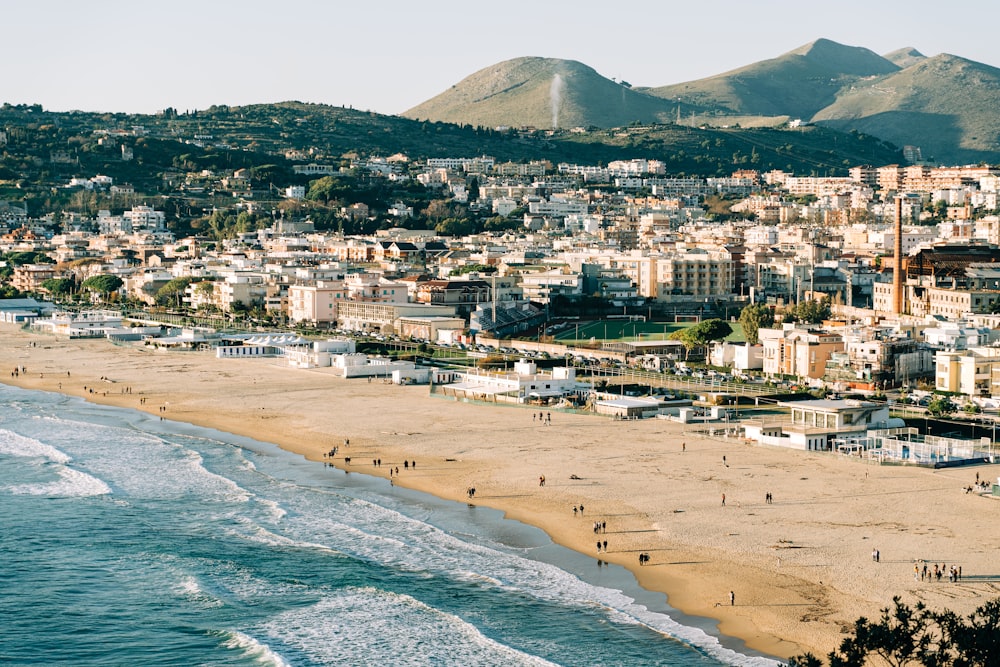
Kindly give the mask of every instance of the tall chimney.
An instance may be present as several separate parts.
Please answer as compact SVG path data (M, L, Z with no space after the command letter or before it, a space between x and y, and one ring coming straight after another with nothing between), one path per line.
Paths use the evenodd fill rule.
M902 238L903 233L902 226L902 197L897 195L895 202L894 256L893 289L893 313L900 316L903 312L903 306L904 302L903 295L904 284L903 277Z

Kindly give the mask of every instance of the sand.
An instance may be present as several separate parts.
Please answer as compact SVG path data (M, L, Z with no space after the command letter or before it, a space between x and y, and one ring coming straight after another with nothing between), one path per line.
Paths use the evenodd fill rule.
M935 471L910 467L877 466L839 456L748 445L741 440L700 438L667 420L624 421L551 411L551 425L539 422L537 408L470 404L430 395L427 386L402 386L335 377L327 370L292 370L275 359L219 360L209 353L168 352L113 345L105 340L67 340L27 332L8 324L0 325L0 378L4 383L80 396L94 402L143 410L164 417L269 441L324 464L326 451L340 447L333 463L354 472L385 477L393 470L394 483L465 503L469 487L476 487L474 502L545 530L557 543L632 570L643 587L668 594L669 604L689 614L717 618L722 633L743 639L751 648L783 658L808 650L821 655L834 648L859 615L873 616L898 594L905 601L967 613L1000 594L999 532L1000 502L963 491L976 477L996 479L1000 466L983 466ZM963 566L962 582L922 582L913 576L916 561ZM606 533L594 534L594 521L606 522ZM24 375L9 377L16 365L28 368ZM649 553L649 563L640 567L638 554ZM607 551L596 552L597 540L607 541ZM871 560L877 547L882 562Z

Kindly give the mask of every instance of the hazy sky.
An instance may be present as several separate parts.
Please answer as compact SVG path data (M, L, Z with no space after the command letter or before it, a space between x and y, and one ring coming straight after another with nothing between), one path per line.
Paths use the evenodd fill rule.
M407 110L483 67L518 56L542 56L582 61L607 77L627 80L635 86L659 86L704 77L781 54L821 37L883 53L909 45L930 56L946 52L1000 67L1000 42L995 37L1000 10L997 0L970 0L951 4L917 0L838 0L833 2L632 0L627 2L504 0L493 3L480 0L285 0L277 3L260 0L88 0L34 0L4 3L2 11L4 66L0 75L0 102L42 104L46 109L153 113L169 106L182 110L292 100L350 106L390 114Z

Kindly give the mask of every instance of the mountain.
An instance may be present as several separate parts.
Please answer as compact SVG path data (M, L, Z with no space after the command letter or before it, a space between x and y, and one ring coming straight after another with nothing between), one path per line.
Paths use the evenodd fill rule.
M892 62L901 68L906 68L919 62L927 57L914 48L910 47L904 47L891 52L882 56L886 59Z
M820 111L812 118L814 122L842 130L855 130L876 136L901 146L908 144L920 146L925 159L963 164L984 161L998 161L1000 148L1000 69L948 54L919 59L915 64L890 75L853 83L838 95L836 101Z
M474 73L435 97L401 114L408 118L490 127L503 126L517 127L528 126L544 129L597 126L602 127L623 126L637 121L642 123L667 122L675 106L671 102L635 91L625 82L618 83L601 76L593 69L576 61L548 58L522 57L493 65Z
M886 74L900 69L896 64L865 48L845 46L823 38L775 58L755 63L724 73L695 81L649 89L644 92L703 110L735 114L752 114L768 116L788 115L806 120L836 100L837 93L843 86L861 78Z
M941 163L1000 162L1000 94L997 68L946 54L928 57L909 46L881 56L866 48L840 44L821 38L787 53L704 79L654 88L632 88L627 83L610 81L580 62L554 59L520 58L484 68L434 98L402 114L410 118L494 127L499 126L550 128L585 127L612 128L638 123L669 123L680 115L686 125L709 125L723 127L776 126L794 118L843 131L868 134L897 145L918 145L925 157Z

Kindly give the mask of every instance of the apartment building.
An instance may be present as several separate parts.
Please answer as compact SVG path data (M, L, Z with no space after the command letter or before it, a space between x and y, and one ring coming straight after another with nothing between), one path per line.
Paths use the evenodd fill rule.
M831 353L844 351L844 343L840 334L808 329L792 324L784 324L781 329L760 329L758 333L763 350L763 372L770 376L792 376L802 378L819 379L823 378Z
M11 279L11 283L13 287L23 292L38 292L41 288L42 283L57 276L57 272L54 265L46 264L27 264L14 267Z
M1000 348L986 347L977 347L959 351L938 351L935 356L935 390L943 392L959 393L969 396L1000 396L1000 384L995 385L994 380L1000 381Z

